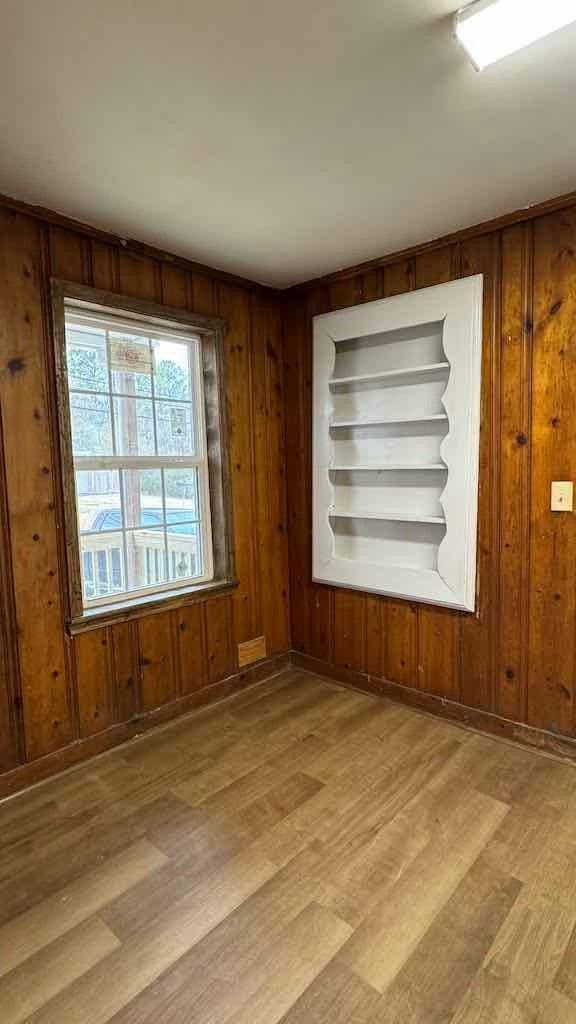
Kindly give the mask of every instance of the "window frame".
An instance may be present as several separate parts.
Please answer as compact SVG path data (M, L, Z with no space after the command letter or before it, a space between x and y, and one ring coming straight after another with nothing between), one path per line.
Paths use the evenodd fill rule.
M236 586L230 477L230 458L226 417L224 346L226 323L220 318L202 315L54 278L51 282L52 311L58 416L60 464L64 517L64 534L68 583L68 626L72 633L121 619L132 618L168 607L177 607ZM212 551L212 574L210 579L194 580L161 584L151 593L129 593L112 601L100 600L85 607L82 588L82 557L77 511L66 351L65 306L67 302L102 313L107 311L134 324L135 328L146 326L200 337L200 367L194 386L200 386L203 396L203 420L208 469L203 512L209 511L208 528Z

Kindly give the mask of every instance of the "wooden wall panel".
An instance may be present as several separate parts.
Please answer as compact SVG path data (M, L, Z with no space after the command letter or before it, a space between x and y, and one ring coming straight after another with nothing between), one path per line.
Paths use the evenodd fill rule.
M307 317L304 303L296 299L287 303L284 312L284 341L286 424L289 431L289 441L286 451L286 467L289 545L289 574L291 617L291 639L294 649L310 654L309 634L312 611L310 578L311 568L309 549L310 532L307 491L308 484L304 473L306 442L305 423L307 412L304 379Z
M84 283L88 283L92 277L90 243L80 235L71 231L56 227L50 225L49 235L50 270L53 276L69 281Z
M230 598L226 597L209 600L205 605L206 621L206 659L208 678L209 683L214 683L229 676L237 669L237 660L232 631L232 607Z
M217 273L136 251L114 239L92 238L90 233L0 206L0 423L4 429L4 462L0 456L0 472L6 472L0 507L0 631L0 773L36 761L42 774L70 760L72 746L78 738L88 743L87 750L101 749L125 735L120 727L172 704L175 715L183 698L238 672L236 643L265 633L269 654L283 653L289 646L288 557L284 462L284 384L280 307L273 295L247 283L223 282ZM49 280L51 276L228 319L228 411L232 427L233 480L238 586L236 594L119 623L70 638L66 625L67 593L62 524L62 493L56 423L53 355L49 307Z
M237 535L242 537L242 543L236 545L236 568L240 583L233 598L233 627L235 643L241 643L261 633L261 606L259 589L252 584L259 576L259 554L256 535L256 506L254 472L254 453L251 362L249 341L250 335L250 301L244 289L223 284L218 286L218 313L229 323L225 341L227 368L227 390L229 409L228 423L229 429L234 524Z
M179 693L179 682L176 675L174 622L170 612L166 611L158 614L144 617L138 621L138 630L142 701L142 710L148 711L175 700Z
M104 290L119 291L118 253L116 248L108 244L91 240L90 251L91 279L89 283L96 288Z
M2 355L0 378L0 398L4 436L8 513L22 691L26 754L31 760L72 742L77 732L70 695L62 597L63 588L57 535L56 500L49 408L45 337L47 313L43 255L44 230L37 222L0 208L0 351Z
M125 295L150 301L161 301L161 266L149 257L138 255L122 250L118 253L118 291Z
M485 232L466 233L444 245L425 246L411 257L387 258L379 267L359 268L291 290L285 301L287 420L294 440L288 446L287 470L293 646L332 665L373 676L372 685L389 681L423 692L418 701L431 695L567 736L576 735L576 514L549 512L551 479L576 479L576 207L529 218ZM328 310L477 273L483 273L485 287L478 541L477 609L473 615L353 592L332 591L333 617L324 616L323 654L311 637L315 591L310 578L310 481L301 469L310 465L311 397L310 393L311 317L328 294Z
M536 222L534 229L534 326L531 493L532 497L530 601L530 663L528 697L528 722L555 731L570 733L574 727L574 681L576 646L575 614L576 610L576 517L570 513L550 513L550 480L575 480L576 469L576 209L544 217Z
M119 720L123 722L132 720L140 711L142 706L141 693L141 679L137 622L122 622L110 627L112 667L113 677ZM85 685L85 681L82 677L77 676L77 686Z
M109 727L115 721L115 699L111 669L111 659L109 630L105 628L91 631L75 638L74 645L76 678L85 682L78 689L78 710L80 733L83 737L90 736Z
M185 309L192 309L190 275L181 268L172 266L168 264L160 267L160 280L161 302L171 307Z
M366 596L356 590L336 589L333 596L334 663L360 672L365 671L366 651Z
M475 614L461 617L460 668L460 693L465 704L493 711L496 706L496 682L497 670L496 649L499 591L498 563L497 558L499 499L499 380L500 324L499 320L500 296L500 237L494 234L467 242L462 247L462 275L484 274L484 302L479 474L477 569L477 604Z
M500 574L499 654L497 692L499 714L515 720L524 720L526 716L530 553L530 485L532 390L532 322L533 225L528 223L509 227L502 232L502 313L500 375L500 441L501 475L500 500Z
M206 684L208 678L205 642L204 607L199 603L172 612L177 636L177 653L179 660L179 671L182 695L193 692Z
M201 314L210 315L217 315L218 311L218 307L216 282L211 278L202 274L190 273L191 303L191 309Z
M0 649L0 771L6 771L12 768L18 763L17 742L17 729L14 724L10 700L9 679L9 671L6 659L4 645Z
M418 609L414 605L392 600L385 600L383 627L384 634L383 641L383 676L393 682L416 687L418 682L417 668L418 662Z
M13 603L11 596L13 591L8 510L2 422L0 417L0 772L6 771L16 766L22 759L24 752L23 726L21 713L22 707L18 666L18 655L17 634Z
M255 343L252 348L252 372L254 403L254 457L256 490L255 497L260 580L262 633L266 636L268 654L274 654L287 649L289 642L288 576L286 530L284 394L283 354L280 313L277 302L270 301L265 303L252 299L252 328ZM278 473L278 457L282 460Z

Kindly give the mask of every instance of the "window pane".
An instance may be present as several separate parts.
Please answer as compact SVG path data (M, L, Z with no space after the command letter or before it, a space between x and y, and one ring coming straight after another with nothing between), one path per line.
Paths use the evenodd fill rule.
M190 521L200 519L199 508L197 475L197 469L164 469L166 517L167 523L178 523L182 521Z
M152 585L167 582L167 572L165 552L165 532L163 526L146 529L130 531L126 533L128 573L128 581L130 590L138 590Z
M191 409L190 405L159 401L155 403L158 450L158 455L182 456L194 454L194 445L192 429Z
M108 370L105 335L105 329L85 328L69 324L66 327L66 337L68 377L70 389L75 389L95 391L108 391Z
M109 331L109 357L112 376L112 392L124 395L150 396L152 392L152 379L153 365L149 339L142 335L113 331Z
M73 454L77 456L88 456L109 455L113 454L112 435L109 398L101 396L80 394L72 392L70 396L71 423Z
M113 548L111 551L111 569L112 585L113 589L117 591L122 589L123 585L122 560L122 553L120 548Z
M119 593L124 589L123 541L121 532L108 534L81 536L80 540L84 598L89 600Z
M190 400L191 396L190 385L190 351L189 344L162 340L163 341L153 341L154 373L154 389L156 397Z
M115 397L113 401L117 451L118 455L155 455L152 402L144 399L121 398Z
M96 471L76 471L76 486L79 528L81 532L92 531L108 531L122 528L123 523L120 496L119 473L112 470L100 470Z
M143 470L122 470L124 493L124 505L127 526L152 526L164 525L164 516L161 471L153 468Z
M203 571L202 564L201 535L199 523L183 523L176 526L169 526L167 530L170 570L172 579L183 579L202 575Z
M95 598L94 565L94 554L90 550L82 553L82 566L83 588L85 598L90 599Z

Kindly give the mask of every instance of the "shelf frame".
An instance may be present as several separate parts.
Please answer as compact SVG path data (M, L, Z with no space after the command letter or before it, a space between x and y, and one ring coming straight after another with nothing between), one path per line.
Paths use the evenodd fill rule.
M330 472L342 472L369 471L382 472L431 471L447 471L448 467L443 463L429 464L431 463L425 463L421 464L401 464L375 465L371 464L351 465L338 466L332 465L328 467Z
M422 514L414 514L406 512L395 512L347 511L340 511L333 507L328 510L329 517L333 518L342 518L374 520L378 521L405 522L411 524L421 524L446 526L446 520L444 516L438 516Z
M435 375L450 369L450 363L446 361L442 362L383 371L376 373L349 376L337 378L332 377L329 382L331 388L367 383L378 383L390 380L401 379L419 376L426 376Z
M483 276L478 275L324 314L314 317L313 435L313 536L313 581L473 612L476 604L476 543L482 335ZM384 547L367 529L368 543L358 548L337 545L336 518L385 519L391 516L401 525ZM378 441L368 434L352 436L335 458L341 431L371 428L388 427L382 449L388 457L399 456L398 463L359 461L367 456L379 458ZM418 522L444 528L432 560L413 524ZM338 512L340 487L349 489L347 502L362 510L362 488L369 487L370 503L382 512ZM346 341L347 358L341 368L359 372L335 375L339 345ZM404 486L410 512L386 512L386 493L401 510ZM411 346L407 350L387 348L385 365L378 351L390 341ZM403 430L403 424L440 424L421 432ZM421 556L405 548L405 544L423 544ZM422 462L406 463L404 455L417 459L420 453ZM437 517L423 510L439 508ZM354 479L354 473L374 476ZM426 334L426 326L438 329Z
M366 427L406 425L419 423L440 422L448 422L448 416L444 413L437 413L428 415L413 417L402 417L382 419L368 420L332 421L329 423L330 429L352 429Z

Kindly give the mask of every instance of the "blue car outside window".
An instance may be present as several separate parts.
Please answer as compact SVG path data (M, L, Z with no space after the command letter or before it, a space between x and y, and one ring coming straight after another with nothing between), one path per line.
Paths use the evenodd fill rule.
M113 509L102 512L99 512L95 518L93 529L100 531L120 529L122 524L121 521L121 512L117 509ZM141 520L141 527L145 528L148 527L159 526L163 524L162 509L142 509ZM166 521L169 524L179 524L181 519L181 513L176 510L167 510ZM182 524L180 531L182 534L189 534L194 532L192 524Z

